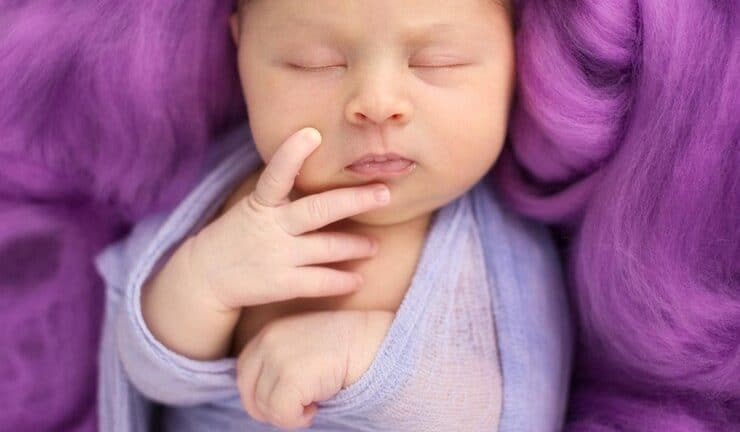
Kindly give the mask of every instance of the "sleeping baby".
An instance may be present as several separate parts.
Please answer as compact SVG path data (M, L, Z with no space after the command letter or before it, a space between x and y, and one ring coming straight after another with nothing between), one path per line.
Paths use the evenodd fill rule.
M106 431L267 431L287 429L330 431L558 431L564 416L570 366L571 332L558 259L546 230L519 217L500 204L488 175L504 144L515 83L514 26L511 3L494 0L249 0L240 2L230 22L249 120L211 148L204 177L171 213L156 215L138 224L128 237L104 251L96 261L108 289L100 368L100 428Z

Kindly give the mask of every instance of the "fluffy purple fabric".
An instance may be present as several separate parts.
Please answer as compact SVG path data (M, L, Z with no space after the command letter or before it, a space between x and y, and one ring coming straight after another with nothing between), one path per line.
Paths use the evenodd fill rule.
M95 430L96 358L102 312L102 286L90 260L103 246L124 233L131 223L147 214L174 204L191 184L200 167L204 149L212 136L245 116L227 23L231 2L86 0L36 1L0 0L0 348L0 430Z
M580 330L579 354L571 407L571 431L635 430L639 431L740 430L740 145L740 100L740 27L737 0L668 0L662 1L584 0L578 1L524 0L519 14L521 25L517 38L519 89L511 127L511 147L497 167L497 182L513 206L534 218L561 225L569 240L567 251L573 299Z

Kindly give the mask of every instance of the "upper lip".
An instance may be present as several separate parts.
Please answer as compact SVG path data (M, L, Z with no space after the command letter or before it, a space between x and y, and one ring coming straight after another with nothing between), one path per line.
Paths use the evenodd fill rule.
M397 153L381 153L383 154L375 153L368 153L359 158L347 166L357 165L364 163L376 162L380 162L384 161L404 159L411 160L404 156Z

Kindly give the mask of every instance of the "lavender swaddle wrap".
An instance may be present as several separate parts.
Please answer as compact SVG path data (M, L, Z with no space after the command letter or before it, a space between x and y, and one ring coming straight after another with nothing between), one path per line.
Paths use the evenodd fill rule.
M557 256L544 228L523 221L497 204L490 186L484 182L439 210L433 218L413 280L369 370L356 382L320 404L311 431L559 431L564 416L570 370L572 335ZM227 136L210 156L213 168L173 213L157 215L140 223L126 240L107 248L96 260L107 286L106 312L101 353L99 404L101 431L148 431L154 401L166 404L162 417L165 431L274 431L279 429L251 420L242 408L235 382L234 358L208 362L194 361L173 353L156 340L144 323L140 307L140 290L143 283L183 238L209 220L236 185L260 163L246 126Z

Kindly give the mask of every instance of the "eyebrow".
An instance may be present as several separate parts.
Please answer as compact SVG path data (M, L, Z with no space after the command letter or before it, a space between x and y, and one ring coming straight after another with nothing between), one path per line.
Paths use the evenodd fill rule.
M403 30L403 36L412 41L417 41L431 35L437 36L451 34L460 34L464 33L462 26L456 25L446 22L431 22L408 27ZM284 21L282 24L291 24L300 27L311 29L317 28L323 30L342 33L342 26L329 20L309 19L299 16L292 16ZM277 24L272 27L280 28L281 24Z
M463 33L463 28L460 26L456 26L450 23L440 22L435 22L435 23L419 25L405 29L405 35L410 37L419 38L429 34L435 35L458 34Z

